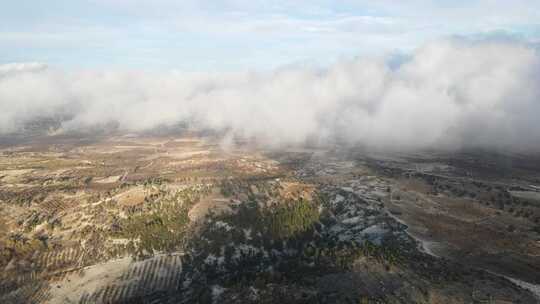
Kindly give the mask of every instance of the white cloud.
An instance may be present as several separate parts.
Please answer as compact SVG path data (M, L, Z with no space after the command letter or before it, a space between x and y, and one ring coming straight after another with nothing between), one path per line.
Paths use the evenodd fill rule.
M34 62L25 62L21 63L12 63L0 65L0 77L23 73L28 72L33 72L42 71L46 69L47 65L42 63Z
M445 40L429 44L415 51L410 59L396 68L390 68L383 58L365 58L343 61L324 69L305 67L287 67L270 72L216 73L191 73L169 72L158 73L103 71L75 71L41 70L37 72L19 72L0 78L0 133L11 132L24 121L60 112L70 114L64 124L65 129L76 129L115 121L124 130L143 130L188 119L197 121L199 127L228 132L267 144L303 144L308 140L323 144L338 140L350 144L360 144L374 148L404 149L482 147L521 150L540 150L540 70L540 56L536 50L516 41L469 41ZM0 70L17 70L3 66Z

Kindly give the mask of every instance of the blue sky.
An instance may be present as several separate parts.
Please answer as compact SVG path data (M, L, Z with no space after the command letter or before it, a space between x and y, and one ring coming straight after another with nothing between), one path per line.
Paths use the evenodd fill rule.
M343 58L380 54L405 54L426 42L448 36L510 35L536 43L540 36L540 0L478 0L474 1L454 0L433 1L421 0L399 1L380 0L376 1L324 1L320 0L270 1L218 0L214 1L126 0L60 1L0 0L0 63L37 61L64 68L117 68L121 69L211 71L257 69L267 69L289 64L311 64L324 65Z

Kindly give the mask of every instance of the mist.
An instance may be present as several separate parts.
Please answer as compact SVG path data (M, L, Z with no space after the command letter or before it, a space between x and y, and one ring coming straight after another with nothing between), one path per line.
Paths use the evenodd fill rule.
M186 122L196 128L216 131L269 146L340 143L377 149L398 150L482 148L518 151L540 151L540 57L537 49L517 41L473 41L451 39L432 42L418 49L397 65L387 56L343 60L324 68L301 65L292 65L268 72L189 73L177 71L159 72L104 70L63 70L37 63L14 63L0 66L0 134L7 134L19 131L27 122L44 117L58 117L63 132L82 130L113 123L121 131L134 132Z

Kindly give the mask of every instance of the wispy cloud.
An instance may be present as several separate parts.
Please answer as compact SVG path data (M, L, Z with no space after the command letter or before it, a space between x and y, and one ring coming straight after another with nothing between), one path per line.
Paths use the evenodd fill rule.
M409 52L425 42L445 36L474 34L501 31L522 36L531 40L537 40L540 33L540 2L532 0L501 1L493 0L463 1L432 1L424 0L402 1L322 1L246 1L242 0L192 1L145 0L39 1L20 0L6 3L0 13L0 57L3 62L18 60L40 60L69 67L117 66L159 69L173 67L191 70L217 70L274 67L296 61L311 61L328 64L344 56L349 57L360 54L373 54L395 51Z

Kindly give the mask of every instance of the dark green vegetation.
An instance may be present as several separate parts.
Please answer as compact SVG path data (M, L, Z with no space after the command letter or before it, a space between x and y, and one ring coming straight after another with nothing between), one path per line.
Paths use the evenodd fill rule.
M338 273L351 270L358 259L364 259L390 267L401 262L401 257L398 250L392 246L390 242L376 245L368 240L359 241L338 241L333 239L325 232L327 228L321 223L329 220L324 218L329 214L321 211L321 204L318 199L310 201L302 197L295 200L286 200L280 204L265 205L252 201L240 204L231 213L219 215L210 215L197 238L193 238L187 245L188 250L183 259L184 270L182 274L185 285L180 289L184 302L194 301L209 302L211 298L212 286L220 286L234 292L239 292L251 286L264 289L274 286L291 286L298 285L298 288L312 288L319 277L333 273ZM314 300L321 295L315 293L309 299ZM271 290L271 294L279 294L279 290Z
M276 240L290 238L294 237L312 229L314 225L319 219L319 213L316 205L302 198L297 201L290 201L286 202L282 205L278 205L274 208L264 208L254 220L258 220L262 222L261 233L265 233L270 234L272 238Z
M210 188L205 186L198 188L190 188L175 192L162 191L152 197L142 210L129 212L127 218L121 219L115 229L117 229L115 236L121 237L129 239L127 246L129 252L140 258L153 255L158 252L172 252L182 249L189 226L190 218L189 220L188 213L195 203L199 201L201 196L209 194Z

